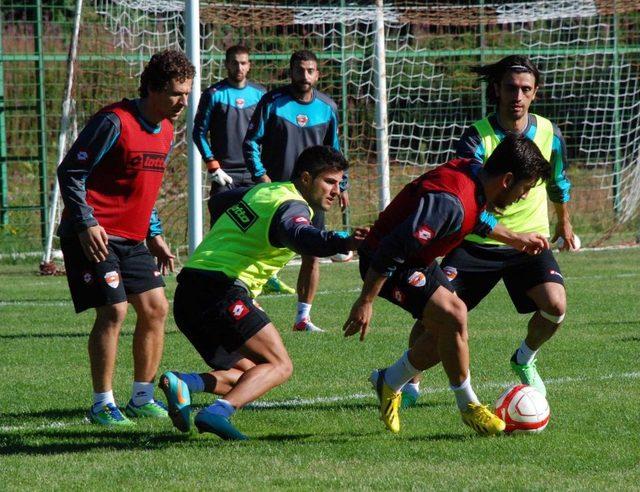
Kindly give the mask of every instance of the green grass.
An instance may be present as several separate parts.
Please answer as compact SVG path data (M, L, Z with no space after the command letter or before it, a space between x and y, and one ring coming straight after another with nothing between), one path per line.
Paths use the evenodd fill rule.
M64 278L41 278L23 266L0 266L0 488L7 490L55 489L72 490L107 488L118 489L332 489L583 489L636 490L640 482L639 353L640 348L639 249L559 255L567 283L570 310L559 334L541 350L538 365L547 385L552 414L550 424L541 435L479 439L461 422L441 368L431 369L422 387L428 389L418 407L402 412L402 433L392 436L378 419L376 400L366 380L371 368L387 365L402 353L411 324L410 317L384 300L377 300L372 331L364 343L341 337L340 328L361 284L355 264L322 266L321 290L312 313L315 322L330 332L319 336L290 332L295 306L293 296L264 297L259 300L281 332L296 367L292 379L260 400L274 405L243 410L233 420L252 440L245 443L226 443L211 435L181 435L167 422L141 422L132 430L106 430L83 422L91 397L86 344L93 314L73 315ZM469 316L473 383L481 399L490 404L514 378L509 369L508 359L523 337L528 317L515 314L502 284ZM197 354L169 320L162 369L204 370ZM121 337L114 392L122 405L129 397L132 367L131 346L134 315L130 316ZM283 280L294 283L298 268L285 268ZM211 397L200 394L193 396L196 408L211 402ZM170 277L168 294L171 299L176 281Z

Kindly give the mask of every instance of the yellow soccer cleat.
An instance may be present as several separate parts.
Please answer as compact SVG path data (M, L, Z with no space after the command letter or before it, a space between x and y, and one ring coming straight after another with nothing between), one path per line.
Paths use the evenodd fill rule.
M400 429L399 409L402 397L402 393L393 391L384 381L385 368L381 370L375 370L371 373L370 380L376 391L380 405L380 418L391 432L398 433Z
M480 435L495 435L504 431L506 423L490 411L488 407L479 403L469 403L466 410L461 412L462 419L465 424L475 430Z

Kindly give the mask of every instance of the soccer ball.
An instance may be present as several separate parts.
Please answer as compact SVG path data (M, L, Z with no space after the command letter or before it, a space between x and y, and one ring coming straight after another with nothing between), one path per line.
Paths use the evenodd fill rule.
M578 235L574 233L573 235L573 239L575 247L576 248L571 251L577 251L581 249L581 241ZM557 248L560 249L564 246L564 239L560 236L555 243Z
M547 401L543 395L530 385L519 384L510 387L501 394L497 400L495 406L495 414L503 420L506 424L505 433L517 433L521 432L536 433L540 432L545 429L548 423L550 415L550 408Z
M353 251L349 251L349 253L345 254L339 253L334 255L330 257L331 261L337 263L347 262L351 260L354 256Z

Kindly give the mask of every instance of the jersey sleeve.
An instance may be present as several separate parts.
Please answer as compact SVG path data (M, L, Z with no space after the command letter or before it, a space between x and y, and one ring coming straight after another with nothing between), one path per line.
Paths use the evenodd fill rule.
M250 121L243 143L243 155L248 169L254 178L262 177L266 172L261 157L261 148L265 133L265 128L269 115L269 105L266 97L264 95L258 103Z
M151 214L150 219L149 229L147 235L147 239L149 239L163 234L163 229L162 225L157 208L154 207Z
M299 254L320 257L330 256L339 253L349 253L348 233L344 232L327 231L318 229L311 224L311 216L308 204L301 201L289 201L281 205L273 218L270 230L270 239L273 246L285 247Z
M201 155L204 161L215 159L213 152L207 138L211 126L211 122L214 106L214 97L211 90L207 90L201 96L194 122L194 126L192 134L193 140Z
M456 156L459 158L464 158L471 159L475 162L482 165L484 161L484 148L479 134L477 130L474 126L470 126L465 130L455 146Z
M61 163L57 170L57 175L62 199L69 214L71 224L74 232L80 232L92 226L99 225L93 214L93 208L86 203L86 180L104 156L118 140L121 129L119 117L112 113L104 113L94 117L81 132Z
M567 166L567 154L565 141L558 127L554 124L554 134L550 161L551 169L551 174L549 179L546 184L548 194L551 201L555 203L567 203L570 199L571 184L566 174Z
M371 267L381 275L390 276L400 264L405 263L407 259L431 243L454 233L460 229L463 219L463 209L459 199L452 195L442 192L428 194L422 198L416 211L401 223L389 234L383 238L372 260Z

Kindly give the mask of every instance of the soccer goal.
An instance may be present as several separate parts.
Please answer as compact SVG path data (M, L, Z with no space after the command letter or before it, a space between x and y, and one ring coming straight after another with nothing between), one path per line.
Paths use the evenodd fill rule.
M321 61L321 78L317 87L338 102L341 144L351 163L351 223L368 224L379 209L406 181L453 157L453 145L467 126L492 110L485 98L483 88L470 70L472 66L491 62L509 54L526 54L541 68L544 82L532 110L558 124L567 142L573 191L570 207L575 229L589 245L613 235L618 242L634 239L638 225L637 214L640 194L640 7L635 1L567 0L495 2L470 0L424 2L379 0L377 7L369 2L332 1L228 2L209 1L197 3L196 29L191 3L174 0L94 0L86 5L80 37L75 99L80 123L105 103L135 94L136 77L151 54L168 47L187 49L190 33L197 33L202 88L226 76L223 61L225 48L241 42L250 48L253 66L250 78L271 88L288 82L288 59L293 50L305 48L315 51ZM159 206L172 246L188 245L188 203L201 202L203 194L197 161L187 173L186 155L196 160L184 123L178 130L178 146L167 172ZM333 226L340 224L338 213L330 217Z

